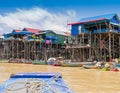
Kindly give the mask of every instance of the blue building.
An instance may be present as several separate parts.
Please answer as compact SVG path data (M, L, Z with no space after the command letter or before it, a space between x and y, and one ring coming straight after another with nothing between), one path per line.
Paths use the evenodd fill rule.
M75 36L82 33L89 33L87 34L94 33L101 33L112 32L116 32L116 33L120 32L120 27L119 29L120 25L120 20L117 14L106 14L108 15L104 15L91 17L81 19L77 22L76 23L72 23L68 24L73 26L72 27L71 33L74 37Z
M71 56L73 60L78 61L85 61L90 60L92 61L97 60L110 61L111 57L113 59L120 57L120 20L117 14L106 14L108 15L103 15L91 17L85 18L80 19L78 22L76 22L68 24L69 25L71 25L71 33L73 42L72 46L68 46L68 48L72 49L71 52L72 50ZM107 59L107 54L110 57L108 58Z

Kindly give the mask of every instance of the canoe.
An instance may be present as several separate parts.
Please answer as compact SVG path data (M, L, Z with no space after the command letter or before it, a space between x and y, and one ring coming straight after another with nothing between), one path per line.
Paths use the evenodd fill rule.
M48 64L44 61L33 61L33 64L36 65L45 65Z
M83 65L84 64L76 63L62 63L61 66L64 67L82 67Z
M10 60L0 60L0 63L6 63Z
M83 68L88 69L100 69L100 67L94 66L83 66Z
M101 67L100 66L96 66L96 64L90 63L89 64L85 64L84 63L83 68L88 69L100 69Z
M26 59L22 58L24 59L16 59L18 58L14 59L13 58L9 59L8 63L23 63L28 64L32 64L32 62L30 60Z
M59 73L18 73L16 74L12 74L10 78L6 81L0 85L0 93L75 93L65 82L62 78L62 75Z
M106 64L102 62L98 62L96 63L87 63L83 65L83 68L88 69L102 69L105 65Z

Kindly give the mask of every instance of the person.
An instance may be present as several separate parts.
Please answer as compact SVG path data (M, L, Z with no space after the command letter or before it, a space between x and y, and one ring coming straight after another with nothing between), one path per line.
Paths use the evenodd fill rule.
M94 65L97 67L101 68L101 62L98 62Z
M108 68L110 68L110 64L109 63L105 63L105 67Z
M110 70L114 69L115 67L115 65L114 64L109 62L110 63L106 63L105 66L107 68Z
M103 68L105 66L105 62L102 62L101 64L101 68Z
M118 59L116 57L115 59L115 63L118 63Z

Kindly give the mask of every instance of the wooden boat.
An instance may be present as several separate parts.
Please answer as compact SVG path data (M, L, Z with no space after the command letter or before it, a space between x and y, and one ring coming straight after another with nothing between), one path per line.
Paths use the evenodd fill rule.
M31 61L27 59L26 59L22 58L24 59L19 59L18 62L19 63L31 64L32 64L32 61Z
M100 69L100 67L94 66L83 66L83 68L88 69Z
M13 59L15 58L10 58L8 62L9 63L23 63L28 64L32 64L32 62L30 60L22 58L23 59L17 59L19 58Z
M61 65L61 66L66 67L82 67L84 65L80 63L75 63L69 62L71 63L67 62L63 62Z
M46 65L48 64L44 61L33 61L33 64L36 65Z
M10 60L0 60L0 63L6 63Z
M0 87L0 93L74 93L72 89L66 84L62 78L62 75L59 73L19 73L15 74L12 74L10 78L11 79L9 79L1 84Z
M19 59L10 58L8 62L9 63L18 63L18 61Z
M100 69L104 68L107 64L104 62L99 62L95 63L91 63L85 64L84 63L83 68L88 69ZM111 64L111 63L110 62L110 64ZM109 66L110 66L110 65L109 64Z

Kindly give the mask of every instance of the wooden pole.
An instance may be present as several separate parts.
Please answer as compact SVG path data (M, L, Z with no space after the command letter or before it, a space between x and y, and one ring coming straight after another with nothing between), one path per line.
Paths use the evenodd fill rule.
M100 49L99 53L100 53L99 59L101 60L102 56L101 58L102 54L102 50L103 46L102 43L102 39L101 34L99 34L100 38L99 36L100 40L100 43L99 41L100 45Z
M19 41L15 42L17 43L17 58L19 58L18 53L19 47L18 49L19 45L19 43L18 45Z
M13 52L14 50L13 51L14 46L13 42L14 43L13 39L12 41L11 39L12 45L12 59L13 57Z
M29 50L28 49L29 53L29 59L31 59L30 54L31 53L30 42L28 42Z
M113 46L112 45L113 49L112 47L113 51L113 53L112 51L113 57L112 56L113 60L115 56L115 49L114 48L115 46L114 41L115 43L114 35L113 33L112 37L113 35L113 44L112 42Z
M92 34L91 36L92 32L90 30L89 42L89 44L91 48L91 38ZM91 60L91 49L90 47L89 49L89 57Z
M111 33L109 31L109 60L110 60L112 56L111 53Z
M120 56L120 35L119 37L119 58Z
M83 62L85 59L85 54L84 56L85 52L84 54L85 48L83 48Z

